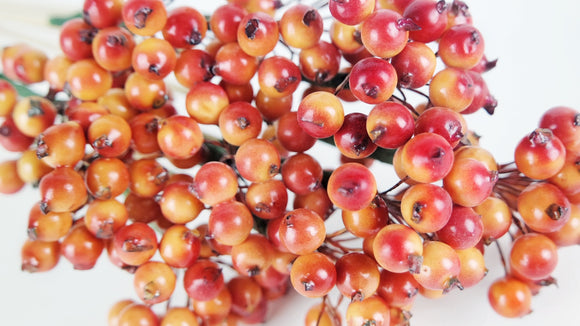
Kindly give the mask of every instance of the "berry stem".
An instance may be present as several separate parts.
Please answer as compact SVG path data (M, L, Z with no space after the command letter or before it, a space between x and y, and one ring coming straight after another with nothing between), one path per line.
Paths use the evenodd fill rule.
M420 95L429 101L430 104L430 100L429 95L426 94L419 90L412 88L405 88L405 90L407 90L419 95Z
M400 98L394 95L391 95L391 98L393 98L397 101L402 104L410 110L414 115L418 117L420 115L415 109L415 108L403 99Z
M329 234L327 234L327 239L335 238L336 237L344 234L348 232L346 229L347 228L343 228L341 229Z
M382 192L378 195L382 196L385 195L394 190L405 183L408 179L409 181L409 176L405 176L404 178L399 180L396 184L391 187L383 192Z
M508 275L508 271L507 264L504 254L498 240L493 241L495 242L500 258L500 260L504 269L505 274L506 276Z
M349 81L350 77L350 72L349 72L340 83L336 87L334 93L334 95L336 95L346 87Z
M322 317L324 314L324 312L326 308L327 300L327 295L325 295L324 297L323 295L322 301L321 308L317 318L316 326L320 325L321 319L322 321Z
M340 240L336 240L331 238L327 238L325 241L327 244L332 246L339 250L342 254L347 254L353 252L359 252L363 250L360 248L351 248L344 246L340 243L342 241Z

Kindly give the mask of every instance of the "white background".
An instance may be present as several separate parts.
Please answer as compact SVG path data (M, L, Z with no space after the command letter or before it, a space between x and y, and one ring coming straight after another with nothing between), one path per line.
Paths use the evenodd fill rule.
M580 67L578 56L580 27L580 4L576 1L503 0L468 1L476 25L485 37L487 57L499 58L498 67L484 76L489 87L499 102L495 115L491 117L482 112L468 117L470 127L482 135L481 145L493 152L500 163L512 162L513 149L521 137L534 129L543 111L553 106L564 105L580 109L578 98ZM63 259L54 271L42 274L29 274L20 271L20 248L26 237L26 229L29 207L40 198L36 191L26 188L15 196L0 195L0 325L105 325L108 308L115 302L125 298L135 298L130 275L111 266L105 253L92 271L73 271L71 264ZM560 285L546 288L532 302L533 313L521 319L510 320L497 316L487 303L487 288L492 281L504 274L495 247L489 247L486 253L486 261L490 272L478 287L461 291L454 291L446 297L438 300L418 299L413 310L412 325L455 325L536 326L569 324L571 320L577 320L577 311L580 300L580 263L577 247L560 249L560 262L554 274ZM46 27L43 19L52 13L65 14L81 10L82 0L36 0L0 1L0 46L20 41L26 41L53 54L58 52L58 30ZM300 325L307 307L317 302L291 295L274 303L270 311L267 325ZM379 185L384 189L394 182L394 173L387 167L378 172ZM182 1L199 8L208 8L209 1ZM13 154L0 149L0 159L15 158ZM226 1L215 1L216 6Z

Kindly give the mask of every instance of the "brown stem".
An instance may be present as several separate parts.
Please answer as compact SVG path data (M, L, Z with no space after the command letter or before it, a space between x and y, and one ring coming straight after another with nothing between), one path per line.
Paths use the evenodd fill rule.
M403 184L407 181L409 180L409 176L406 176L402 179L401 179L394 185L392 187L381 193L378 195L385 195L390 192L394 190Z
M501 262L504 269L505 274L508 275L508 270L506 260L500 245L498 241L499 240L496 240L494 241L497 247L500 257Z
M394 95L391 95L391 98L393 98L397 101L402 104L410 110L414 115L418 117L420 115L415 109L415 108L403 99L400 98Z
M323 315L326 308L327 295L325 295L324 297L323 295L322 301L321 308L317 319L316 326L318 326L320 323Z
M339 250L342 254L346 254L354 252L359 252L363 250L360 248L351 248L344 246L338 241L333 239L328 239L328 238L324 241L329 245L330 245Z
M331 239L335 237L339 236L348 232L346 229L347 228L344 228L329 234L326 235L327 239Z
M336 95L345 88L349 81L350 75L350 71L344 78L340 84L335 88L334 95Z

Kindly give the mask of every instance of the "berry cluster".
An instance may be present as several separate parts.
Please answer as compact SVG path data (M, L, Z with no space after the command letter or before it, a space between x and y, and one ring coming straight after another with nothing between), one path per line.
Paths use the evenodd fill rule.
M113 304L108 317L109 326L148 325L231 325L264 323L270 302L293 290L308 298L321 298L304 316L304 325L408 325L414 301L418 294L433 298L478 284L487 273L484 251L497 245L506 274L491 285L488 299L493 309L504 317L521 317L531 312L531 297L556 280L552 276L558 260L558 247L580 245L580 112L564 106L546 110L536 129L518 142L512 163L498 164L492 153L478 145L478 136L470 130L464 116L483 109L492 115L497 105L482 76L496 64L486 58L484 37L474 25L466 3L429 0L335 0L314 2L263 0L230 0L205 16L192 6L177 6L158 0L85 0L81 16L64 22L60 35L60 54L51 58L31 45L17 44L2 49L0 89L0 143L6 151L20 153L18 159L0 162L0 194L13 194L29 184L37 188L41 198L30 209L26 241L22 247L22 270L30 272L48 272L63 258L79 271L93 268L105 251L112 264L133 275L136 300L124 300ZM390 162L400 181L388 189L380 189L380 177L369 166ZM329 142L340 157L340 165L328 167L313 148ZM186 292L187 302L168 304L178 291ZM504 255L498 239L510 239L509 255ZM47 89L43 94L30 93L27 84ZM346 312L338 307L346 299Z

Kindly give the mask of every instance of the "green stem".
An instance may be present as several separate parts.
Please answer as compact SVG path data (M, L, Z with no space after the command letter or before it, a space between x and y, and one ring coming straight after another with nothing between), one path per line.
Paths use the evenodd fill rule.
M68 21L72 19L78 18L82 18L83 16L81 12L78 12L73 14L62 16L54 16L49 18L49 24L52 26L61 26Z
M15 82L2 73L0 73L0 79L4 80L11 84L15 89L19 95L23 97L36 96L41 96L41 95L33 91L25 85Z

